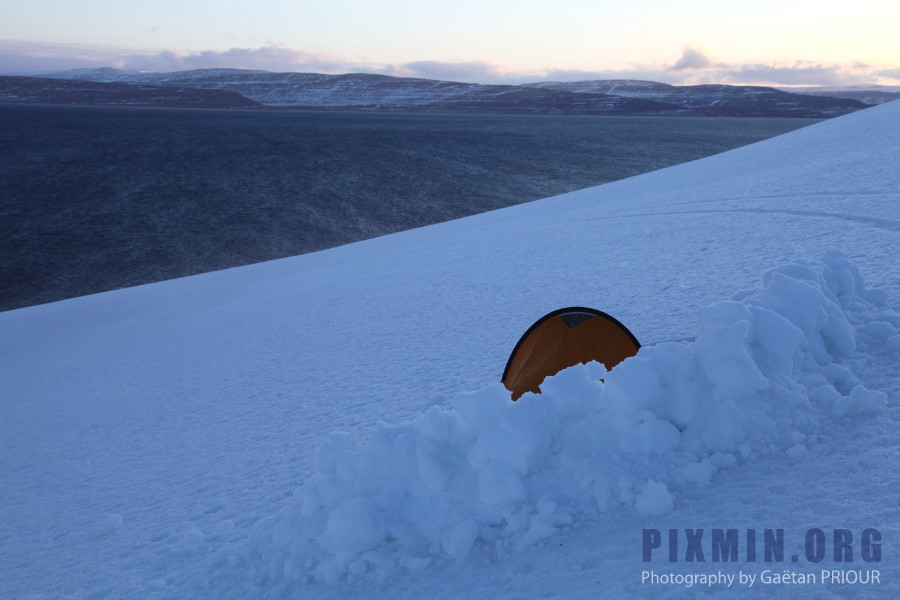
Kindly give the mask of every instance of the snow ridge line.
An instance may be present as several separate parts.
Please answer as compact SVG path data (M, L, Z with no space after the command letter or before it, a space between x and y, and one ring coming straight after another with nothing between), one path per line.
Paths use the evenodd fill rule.
M257 584L285 589L296 585L401 569L416 572L444 559L464 560L478 544L501 553L537 543L594 515L621 506L649 517L665 514L676 506L672 489L709 482L718 470L762 454L800 455L831 429L848 425L847 420L884 411L887 395L867 388L848 366L877 348L900 353L900 314L890 309L884 292L866 289L858 269L845 255L831 250L817 263L783 265L765 273L761 291L701 309L697 341L646 346L608 373L599 363L575 366L545 380L541 395L527 394L514 404L500 383L455 397L448 408L433 407L413 422L396 425L380 424L365 441L346 431L328 434L313 460L316 473L305 481L279 515L258 522L246 543L232 550L231 566L247 565Z
M863 215L856 215L845 213L792 209L735 208L724 208L720 209L695 209L679 211L669 211L621 214L592 219L584 219L588 221L596 221L623 218L629 218L653 216L669 216L689 214L711 214L732 213L769 214L784 214L788 215L840 220L861 223L889 231L900 232L900 222L891 220Z

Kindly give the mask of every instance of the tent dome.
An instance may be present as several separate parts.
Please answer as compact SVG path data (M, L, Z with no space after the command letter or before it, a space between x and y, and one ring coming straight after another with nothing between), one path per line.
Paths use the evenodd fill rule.
M540 393L540 385L545 378L576 364L597 361L611 369L623 360L638 353L640 345L632 333L620 322L606 313L587 307L568 307L551 312L534 323L519 340L510 356L500 381L512 392L512 400L516 399L526 392Z

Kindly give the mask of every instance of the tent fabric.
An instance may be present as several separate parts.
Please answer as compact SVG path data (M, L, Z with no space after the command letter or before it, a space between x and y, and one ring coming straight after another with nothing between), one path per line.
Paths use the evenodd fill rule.
M520 339L510 356L500 381L512 392L512 400L516 399L526 392L540 393L540 385L545 378L576 364L597 361L611 369L625 359L636 354L641 346L632 333L620 322L606 313L586 307L568 307L551 312L534 323Z

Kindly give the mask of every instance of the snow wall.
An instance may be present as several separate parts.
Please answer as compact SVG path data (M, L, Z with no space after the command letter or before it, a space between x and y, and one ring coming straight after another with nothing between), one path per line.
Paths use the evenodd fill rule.
M228 558L232 566L247 566L258 584L281 587L377 572L424 570L436 561L466 558L477 544L503 553L538 542L599 512L622 508L650 516L666 514L676 505L678 488L708 482L717 471L758 455L778 453L797 455L815 447L818 437L847 420L881 412L888 402L885 393L865 388L851 367L874 350L900 353L900 315L887 307L886 293L866 289L858 268L839 252L829 252L819 263L783 265L764 274L762 291L746 292L700 310L700 331L695 341L649 345L608 373L597 363L574 366L544 381L541 395L526 394L515 403L501 383L454 397L447 408L435 406L414 421L397 425L381 424L364 441L352 432L333 432L326 437L314 458L314 474L297 489L281 514L259 521L248 541Z

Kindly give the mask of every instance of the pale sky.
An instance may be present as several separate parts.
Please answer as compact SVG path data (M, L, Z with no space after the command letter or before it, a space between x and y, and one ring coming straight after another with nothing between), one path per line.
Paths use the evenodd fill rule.
M900 85L900 2L868 0L844 1L768 0L612 0L457 0L441 3L417 0L0 0L0 74L102 66L159 71L219 67L331 73L367 72L487 83L610 78L649 79L671 83L719 83L771 85Z

